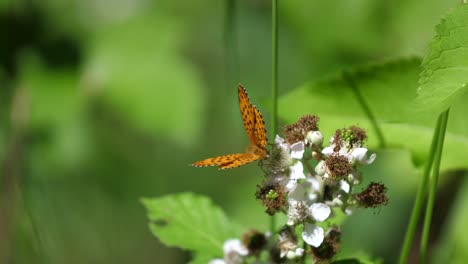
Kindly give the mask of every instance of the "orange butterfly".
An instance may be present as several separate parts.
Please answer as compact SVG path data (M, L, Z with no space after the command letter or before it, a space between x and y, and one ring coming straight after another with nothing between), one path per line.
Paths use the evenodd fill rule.
M211 166L217 166L221 169L227 169L241 166L259 159L264 159L269 156L265 147L267 143L266 131L264 122L261 114L254 104L253 106L249 99L245 88L239 84L238 89L238 93L239 105L245 129L250 140L250 144L247 148L245 153L231 154L210 158L193 163L192 166L200 167Z

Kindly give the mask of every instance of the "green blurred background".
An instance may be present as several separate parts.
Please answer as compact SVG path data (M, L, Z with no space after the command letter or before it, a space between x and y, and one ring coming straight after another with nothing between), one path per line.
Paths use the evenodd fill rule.
M271 4L269 0L113 0L0 0L0 247L0 263L187 263L191 253L164 246L149 233L145 211L138 199L185 191L208 195L241 225L266 230L268 218L254 198L255 185L261 181L261 172L253 165L221 172L211 168L199 169L188 166L194 161L214 155L242 151L248 141L243 129L237 103L236 84L242 82L269 124L268 108L271 82ZM422 56L433 34L434 24L460 1L375 0L331 1L303 0L280 1L279 80L280 94L284 94L307 81L316 80L363 63L408 56ZM366 254L393 263L398 254L420 173L413 165L409 153L396 150L382 150L377 161L364 172L375 181L383 181L389 188L390 204L379 210L358 212L345 223L342 255ZM449 205L458 200L454 187L468 189L461 184L462 171L447 179L436 209L435 237L452 232L444 225L450 218ZM445 249L438 249L441 256L451 253Z

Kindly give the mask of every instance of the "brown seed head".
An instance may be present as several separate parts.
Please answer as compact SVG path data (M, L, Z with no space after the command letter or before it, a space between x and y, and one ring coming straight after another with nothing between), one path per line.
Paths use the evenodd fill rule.
M358 202L358 203L361 207L368 208L370 207L375 208L380 205L386 205L388 202L387 189L384 185L379 183L371 182L367 188L365 190L355 196Z

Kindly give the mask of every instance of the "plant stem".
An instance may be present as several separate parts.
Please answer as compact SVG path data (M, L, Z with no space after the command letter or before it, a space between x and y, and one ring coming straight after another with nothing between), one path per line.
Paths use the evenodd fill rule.
M437 146L436 150L433 170L429 185L429 190L428 201L426 207L425 217L424 221L423 230L420 247L420 254L419 263L425 263L429 234L433 209L434 205L440 166L446 129L447 125L448 117L449 113L449 109L448 109L440 115L441 122L440 123L438 139Z
M434 132L431 145L429 152L429 156L425 167L421 183L418 189L415 201L413 207L411 215L410 220L406 233L402 249L400 253L399 264L406 264L407 260L414 236L416 229L420 216L422 207L426 193L427 185L433 162L437 144L440 131L441 116L439 116Z
M236 0L226 0L225 7L224 32L225 66L227 85L226 87L236 86L239 81L239 69L238 60L237 43L237 39L235 29Z
M272 96L272 101L271 124L271 139L274 139L277 133L278 108L278 0L272 0ZM270 231L275 235L276 223L276 219L273 215L270 219Z
M272 0L272 110L271 117L272 115L271 129L271 133L273 139L277 133L278 108L278 0Z
M366 101L365 101L358 88L352 77L348 72L344 72L343 74L343 78L344 80L352 90L356 97L363 110L367 116L376 133L379 143L379 148L385 148L386 145L384 136L383 135L382 131L379 126L377 120Z

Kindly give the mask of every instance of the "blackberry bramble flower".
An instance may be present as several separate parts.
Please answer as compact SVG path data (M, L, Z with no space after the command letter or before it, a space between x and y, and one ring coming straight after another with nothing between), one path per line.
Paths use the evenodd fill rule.
M269 253L268 263L287 263L288 259L304 258L308 254L317 262L326 263L336 254L339 248L341 233L339 227L333 227L326 223L340 210L349 216L357 208L376 207L387 203L386 187L382 184L373 183L359 193L353 193L354 187L361 182L362 174L359 168L374 163L377 154L370 154L366 146L367 135L364 129L354 126L337 130L330 140L328 146L324 146L323 135L318 126L319 117L313 115L307 115L300 118L296 123L286 126L284 130L284 137L276 135L269 157L262 164L265 177L261 184L257 186L256 196L266 208L266 212L271 215L283 212L288 218L278 236L265 236L258 232L249 233L244 236L243 243L233 240L225 245L224 259L213 260L211 264L224 263L255 263L248 261L250 257L256 257L256 264L261 258L263 250Z

